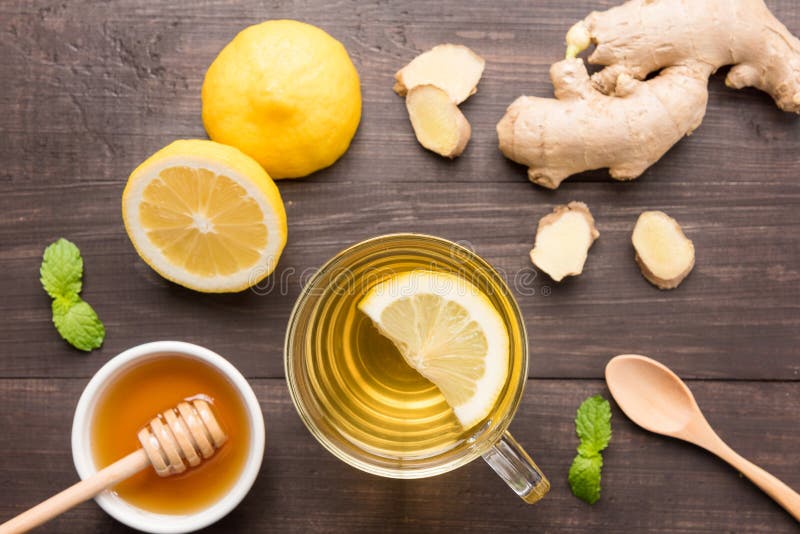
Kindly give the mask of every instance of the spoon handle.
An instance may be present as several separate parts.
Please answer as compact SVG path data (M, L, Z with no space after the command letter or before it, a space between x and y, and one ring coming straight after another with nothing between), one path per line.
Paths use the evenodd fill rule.
M750 480L793 516L796 520L800 522L800 495L776 477L739 455L719 438L715 435L714 443L701 445L727 462Z

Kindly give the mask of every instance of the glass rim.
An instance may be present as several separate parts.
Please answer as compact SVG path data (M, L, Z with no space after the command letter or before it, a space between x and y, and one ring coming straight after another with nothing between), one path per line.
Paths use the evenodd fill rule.
M499 272L477 253L451 240L423 233L403 232L379 235L359 241L341 250L325 262L309 279L300 292L291 311L284 340L284 372L292 403L307 429L322 446L333 455L349 465L367 473L395 479L409 479L424 478L449 472L475 460L489 450L505 433L519 407L528 377L529 355L527 332L519 305L510 288ZM339 447L331 437L317 426L295 384L295 374L290 361L294 359L293 341L297 332L297 321L301 311L314 296L312 292L317 281L344 258L363 248L382 242L388 242L402 239L423 239L457 249L480 265L487 275L493 277L503 291L518 326L521 338L521 369L512 394L508 408L491 431L481 436L478 443L470 445L458 456L439 465L414 469L383 467L356 457Z

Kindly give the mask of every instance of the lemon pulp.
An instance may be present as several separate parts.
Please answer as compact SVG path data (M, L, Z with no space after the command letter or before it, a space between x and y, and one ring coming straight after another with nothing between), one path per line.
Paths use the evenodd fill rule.
M239 291L262 279L274 269L286 239L286 222L284 208L276 187L264 170L254 161L234 148L203 140L176 141L153 155L133 172L123 194L123 217L128 234L141 257L155 270L168 279L190 288L208 292Z
M492 410L507 379L509 342L508 333L500 315L488 299L470 282L453 274L425 271L410 271L393 277L374 286L360 302L358 307L370 317L380 332L392 341L408 364L438 387L463 427L467 429L484 419Z

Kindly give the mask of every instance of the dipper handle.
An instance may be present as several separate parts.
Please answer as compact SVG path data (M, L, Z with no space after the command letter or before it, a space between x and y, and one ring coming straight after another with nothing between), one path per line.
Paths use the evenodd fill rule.
M183 402L152 419L149 424L138 433L141 448L67 489L0 525L0 534L17 534L25 532L38 526L152 465L161 477L186 471L187 465L194 466L212 455L227 439L208 403L200 398L190 402Z
M94 475L74 485L26 511L0 526L0 534L16 534L26 532L44 523L79 504L90 499L102 491L135 474L151 464L144 449L139 449L124 458L105 468Z

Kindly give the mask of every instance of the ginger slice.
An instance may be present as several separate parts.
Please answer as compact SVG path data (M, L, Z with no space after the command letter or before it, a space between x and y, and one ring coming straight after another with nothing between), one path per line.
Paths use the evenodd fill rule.
M405 96L409 90L421 85L433 85L445 91L455 105L459 104L477 91L477 86L485 66L485 60L463 45L441 44L418 56L395 74L396 83L393 88L398 95Z
M534 265L549 275L557 283L567 276L575 276L581 274L590 248L594 241L599 237L599 233L595 226L593 218L586 203L573 201L567 204L555 207L551 213L543 217L539 222L536 235L534 248L529 254Z
M471 127L461 111L444 90L432 85L420 85L409 90L406 96L406 105L416 137L423 147L445 157L454 158L461 154L469 141L471 133Z
M672 289L678 286L693 268L695 261L695 254L693 242L686 237L677 221L662 211L645 211L639 217L633 231L632 241L636 254L636 261L640 268L643 275L647 280L660 289Z

